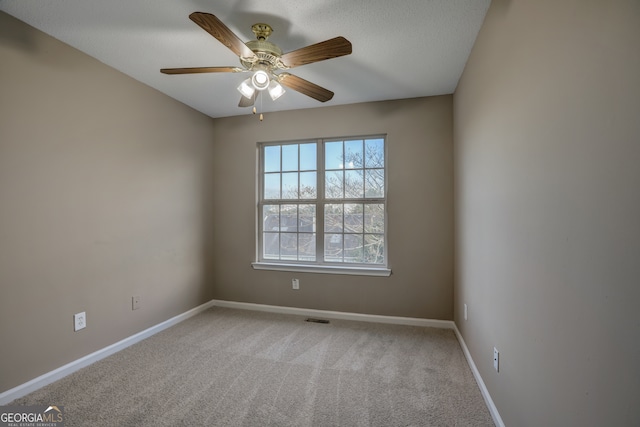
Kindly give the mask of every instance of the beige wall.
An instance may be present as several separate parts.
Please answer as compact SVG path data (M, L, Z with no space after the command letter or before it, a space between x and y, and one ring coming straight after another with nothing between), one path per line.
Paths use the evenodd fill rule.
M213 127L211 119L187 107L0 12L0 393L185 311L211 299L210 272L206 269L207 235L211 233L210 189ZM88 328L73 333L73 313L87 312ZM142 296L142 309L131 311L131 297L135 294Z
M213 267L216 299L362 313L441 319L452 319L453 243L452 96L437 97L331 107L266 114L263 123L252 115L215 120L216 156L213 163L215 178L210 185L215 196L215 229ZM255 258L256 212L256 142L325 137L386 133L388 150L388 239L389 259L393 274L389 277L371 277L263 271L253 270L250 265ZM300 290L291 290L291 280L295 277L300 279Z
M633 0L591 1L573 0L493 0L454 98L456 257L455 318L476 363L507 426L628 426L640 423L640 322L638 314L640 291L640 2ZM494 345L501 351L501 373L492 370L492 353ZM462 304L468 304L469 320L462 319Z

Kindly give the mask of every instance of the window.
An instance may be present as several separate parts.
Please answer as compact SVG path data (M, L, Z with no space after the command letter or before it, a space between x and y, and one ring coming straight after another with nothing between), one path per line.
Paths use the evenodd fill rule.
M388 275L386 247L386 233L385 136L362 137L259 144L258 252L254 268L289 269L307 271L304 267L312 267L321 272L337 272L359 274L375 274Z

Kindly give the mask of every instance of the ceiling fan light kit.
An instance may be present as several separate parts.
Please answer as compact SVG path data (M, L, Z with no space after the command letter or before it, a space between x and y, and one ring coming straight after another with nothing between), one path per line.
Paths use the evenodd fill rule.
M252 84L251 82L251 78L247 78L247 79L243 81L237 89L245 98L250 99L252 98L255 93L256 89L255 88Z
M251 78L251 82L255 88L257 90L261 91L266 89L269 85L269 78L268 73L262 70L257 70Z
M274 101L284 94L286 92L284 88L279 83L274 80L271 80L270 84L269 82L268 92L272 100Z
M215 73L220 72L253 72L252 76L244 80L237 88L242 95L239 107L253 106L259 93L266 89L273 102L285 93L283 86L322 102L332 99L334 93L327 89L284 71L295 67L351 54L353 45L343 37L337 37L283 54L282 50L275 44L267 40L273 30L268 24L258 23L251 26L256 39L245 43L214 15L201 12L194 12L188 16L194 22L231 50L238 56L243 68L230 66L216 67L170 68L160 69L165 74Z
M256 93L256 90L260 91L267 90L272 100L274 101L284 94L287 91L274 79L270 79L264 71L259 70L252 77L245 80L239 85L237 89L247 101L253 102L253 98Z

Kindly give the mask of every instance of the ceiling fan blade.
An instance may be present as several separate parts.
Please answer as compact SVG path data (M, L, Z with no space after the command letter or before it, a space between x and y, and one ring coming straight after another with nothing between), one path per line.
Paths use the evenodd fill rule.
M240 39L221 21L214 15L208 13L198 12L194 12L189 15L189 18L240 57L247 58L257 58L253 51L246 46L244 42Z
M296 76L288 73L282 73L277 77L280 83L285 86L317 100L321 102L325 102L331 99L334 95L334 93L322 87Z
M238 105L240 107L249 107L254 105L257 94L257 90L250 99L242 95L240 101Z
M204 73L232 72L232 73L245 71L244 69L237 67L195 67L193 68L164 68L159 71L165 74L181 74Z
M343 37L338 37L305 47L282 55L281 59L284 64L290 68L338 57L351 54L352 52L352 46L350 42Z

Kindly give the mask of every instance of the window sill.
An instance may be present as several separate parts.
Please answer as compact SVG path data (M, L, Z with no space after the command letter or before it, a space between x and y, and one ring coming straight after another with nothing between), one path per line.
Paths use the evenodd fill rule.
M370 276L387 277L391 275L391 269L383 267L375 268L377 267L335 266L298 264L289 264L260 262L253 262L252 265L253 269L258 270L283 271L294 272L332 274L349 275Z

